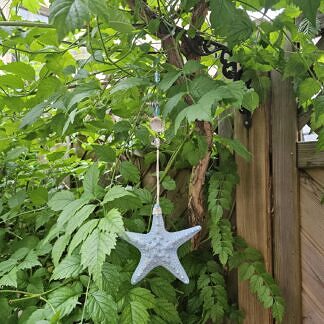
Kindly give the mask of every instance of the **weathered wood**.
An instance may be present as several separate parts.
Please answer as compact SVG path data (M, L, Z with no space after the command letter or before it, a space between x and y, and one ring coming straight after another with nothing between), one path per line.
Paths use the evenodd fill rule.
M298 168L307 168L324 167L324 152L318 152L316 148L316 142L303 142L297 144L297 162Z
M236 158L238 167L238 171L240 178L240 182L236 190L236 218L238 235L242 236L250 245L260 250L264 257L267 270L271 272L272 268L271 229L270 191L269 138L269 103L260 108L254 113L252 127L249 129L244 128L242 116L238 112L235 118L235 138L245 145L252 154L252 161L246 161L240 157ZM239 306L246 312L245 323L250 324L263 324L272 323L271 315L269 310L265 310L250 291L247 282L240 282L238 288L238 292Z
M271 72L272 86L272 103L271 112L272 134L273 197L273 225L274 273L275 277L281 287L286 304L286 312L283 323L288 324L300 324L302 319L301 308L301 284L300 261L300 226L298 198L298 173L296 161L297 121L297 110L295 98L293 94L292 84L291 80L283 80L281 76L278 72Z
M324 191L324 169L312 170L311 175L307 172L300 172L300 201L301 223L301 243L302 265L302 301L303 317L304 323L322 323L324 318L324 257L324 208L321 202Z

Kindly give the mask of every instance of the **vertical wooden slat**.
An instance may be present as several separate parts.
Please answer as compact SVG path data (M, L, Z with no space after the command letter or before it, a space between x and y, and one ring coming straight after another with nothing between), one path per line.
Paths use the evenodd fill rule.
M283 80L280 74L276 72L271 72L272 86L272 100L271 111L272 133L272 154L273 176L273 199L274 215L273 222L274 274L283 292L286 304L286 314L282 323L289 324L296 324L301 323L301 290L300 235L300 223L298 203L298 171L296 165L297 116L297 111L295 98L293 94L293 88L291 80Z
M252 128L246 129L243 125L242 116L238 113L235 118L235 138L245 145L252 154L252 159L248 162L241 158L237 157L238 172L240 177L240 182L236 190L236 213L237 229L238 235L242 236L247 242L251 246L261 251L264 257L267 269L271 273L272 263L271 238L270 194L269 138L269 104L259 108L253 116ZM272 323L270 312L264 309L256 298L250 291L247 282L239 283L238 290L239 307L245 311L245 324L263 324Z

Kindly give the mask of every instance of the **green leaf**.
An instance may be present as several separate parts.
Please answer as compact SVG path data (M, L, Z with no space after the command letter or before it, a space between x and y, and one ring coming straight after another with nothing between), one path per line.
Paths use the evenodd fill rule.
M83 83L79 85L70 93L66 99L66 105L67 109L69 109L79 102L96 94L100 89L100 84L96 80L91 82L85 83Z
M19 77L15 75L11 74L8 74L4 75L0 75L0 86L5 88L18 89L22 89L24 88L24 84L23 80Z
M278 300L275 300L272 306L272 314L275 319L280 322L282 322L285 310L283 303Z
M131 182L135 184L139 182L140 180L140 174L138 168L131 162L127 161L123 161L121 164L120 168L120 172L126 182Z
M125 13L120 10L116 9L111 6L110 5L107 11L103 12L97 14L103 14L103 16L107 24L112 28L122 33L129 33L133 31L134 29L131 23L129 18L125 15Z
M96 205L85 205L74 214L69 220L66 227L66 233L69 235L82 225L84 221L88 219L89 217L94 211L96 207Z
M150 286L152 291L156 296L161 297L173 303L176 301L176 293L174 288L169 281L159 277L160 278L153 278L149 280Z
M197 61L193 60L190 60L186 62L183 68L183 71L185 75L191 74L197 72L202 69L203 66Z
M89 15L88 0L55 0L50 7L50 11L49 22L54 25L57 31L60 40L64 38L68 33L74 31L75 29L83 27L84 23L89 20Z
M321 1L319 0L311 0L307 1L301 0L294 0L294 3L298 6L299 6L306 18L310 21L313 26L316 26L316 15L320 5Z
M101 161L110 162L114 162L116 159L116 154L114 150L109 146L111 145L95 145L93 148L96 154Z
M164 189L169 190L171 191L176 189L176 183L170 176L166 176L162 182L162 185Z
M81 262L81 257L78 255L68 255L56 266L54 270L52 275L51 280L55 280L64 279L77 276L81 273L82 269Z
M74 195L71 191L65 190L64 190L54 194L52 198L48 201L48 205L52 210L57 211L63 210L67 205L73 201L74 201Z
M158 315L167 322L170 323L181 323L178 313L174 304L170 302L163 298L158 298L156 301L154 309L157 315Z
M121 198L126 196L130 196L135 197L135 195L127 190L121 186L117 185L117 186L112 187L106 194L102 203L103 204L114 201L116 199Z
M101 273L103 264L107 255L109 255L111 251L115 246L116 242L116 235L104 233L99 231L98 229L95 229L87 238L82 245L80 250L81 254L81 263L84 267L88 267L89 273L93 275L95 281L100 283L101 279Z
M0 287L5 286L11 286L17 288L17 273L18 269L15 267L11 269L10 272L5 275L1 277L0 282Z
M250 111L254 111L259 105L259 96L256 92L252 90L245 93L243 98L242 105L244 108Z
M70 239L70 235L66 235L66 234L58 238L54 244L52 250L52 259L55 266L57 265L65 250L68 244Z
M130 301L124 308L121 315L120 319L120 323L123 324L144 324L148 323L149 315L145 306L139 302L135 301Z
M108 233L114 233L119 234L123 232L124 230L124 226L122 216L120 212L116 209L114 208L107 213L104 218L100 220L98 227L99 229Z
M253 31L253 25L250 18L243 10L236 8L233 2L226 0L215 0L210 2L211 13L210 18L211 24L217 34L225 37L231 48L235 44L239 43L248 39L251 35ZM219 19L220 16L223 19Z
M22 205L26 197L26 193L25 190L18 190L13 196L9 198L8 202L8 206L11 208L14 208Z
M182 92L178 93L169 99L167 103L165 105L163 111L163 117L166 118L168 114L170 114L172 110L179 102L186 93L185 92Z
M99 190L100 192L100 188L98 185L100 171L97 163L93 163L88 169L84 177L83 184L84 190L84 194L88 197L92 199L97 197Z
M155 299L153 294L148 290L144 288L138 287L131 289L129 293L129 298L130 296L131 301L135 301L140 303L145 306L146 309L150 309L155 307Z
M6 71L14 74L26 80L27 80L31 81L35 79L35 71L31 65L21 62L15 62L0 66L0 70Z
M181 74L181 72L177 71L172 71L170 72L169 72L164 76L159 85L159 88L163 91L165 92L166 91L173 85L180 76Z
M86 306L86 310L91 319L96 323L117 323L117 306L113 299L111 295L104 291L90 291L88 295Z
M78 199L73 201L72 201L66 205L67 206L63 209L58 218L57 223L59 227L63 227L63 226L69 219L71 217L81 208L88 202L88 199Z
M71 313L78 303L78 300L81 295L82 291L82 285L79 283L71 285L58 288L48 295L48 301L53 308L60 314L60 319L67 315ZM46 308L52 310L47 303Z
M26 269L30 269L36 266L42 266L42 265L38 259L36 252L33 250L31 250L26 256L22 262L18 265L18 269L22 270Z
M122 90L126 90L130 89L134 87L144 86L148 86L150 83L147 79L143 79L134 77L130 77L119 82L116 86L111 89L110 93L113 94L117 92Z
M321 90L321 85L319 82L312 78L305 78L307 79L303 80L299 86L298 91L301 104L302 103L304 103L309 100Z
M99 221L98 219L94 219L90 220L81 226L80 228L73 237L69 246L68 251L69 255L71 255L75 248L87 238L87 237L93 230L97 225Z
M254 273L255 272L255 268L253 264L245 263L243 263L243 264L239 266L239 276L241 281L246 280L250 278Z
M40 206L48 202L48 193L47 189L43 187L39 187L30 192L29 195L31 199L31 200L35 206Z

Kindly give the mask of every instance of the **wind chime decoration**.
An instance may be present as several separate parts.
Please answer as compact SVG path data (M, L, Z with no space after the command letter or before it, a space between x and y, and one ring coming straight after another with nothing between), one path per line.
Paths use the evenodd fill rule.
M152 105L154 117L150 121L151 128L157 135L152 144L156 147L156 202L153 208L151 230L146 234L130 232L126 231L123 238L128 242L134 246L140 251L141 255L140 261L131 279L131 284L136 284L146 276L150 271L159 266L163 267L169 271L177 278L185 284L189 284L189 278L179 260L177 253L177 249L201 230L201 226L197 226L177 232L168 232L165 227L162 212L160 205L160 179L159 175L160 169L159 163L160 145L160 139L158 135L164 132L164 124L159 116L160 112L158 101L154 101ZM160 75L157 71L154 76L155 82L157 85L160 80Z

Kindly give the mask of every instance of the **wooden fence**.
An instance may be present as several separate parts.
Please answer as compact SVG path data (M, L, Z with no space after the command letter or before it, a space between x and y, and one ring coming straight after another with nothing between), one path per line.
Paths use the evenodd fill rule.
M267 102L253 114L252 126L249 130L244 127L240 113L235 118L235 137L245 144L252 155L252 161L247 162L237 157L238 171L241 179L236 191L237 208L236 219L238 234L245 238L248 243L263 253L267 269L273 274L282 289L286 304L286 313L283 324L311 323L316 324L324 323L324 206L321 202L324 194L324 153L316 152L316 143L298 143L298 132L309 120L305 114L298 115L291 81L282 79L281 74L271 72L272 89ZM238 293L240 306L246 313L245 324L264 324L273 323L270 311L264 309L250 292L247 283L240 283Z

